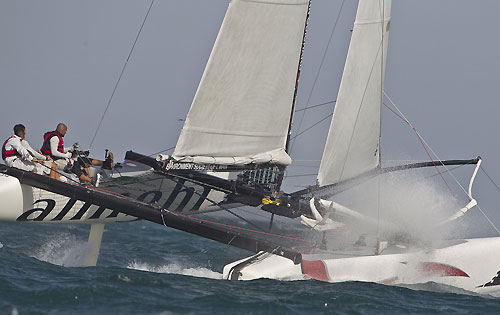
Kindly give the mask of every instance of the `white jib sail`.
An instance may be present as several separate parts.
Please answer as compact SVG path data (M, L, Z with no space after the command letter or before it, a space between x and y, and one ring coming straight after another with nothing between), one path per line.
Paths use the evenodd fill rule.
M176 160L196 163L233 164L263 163L268 162L284 165L291 164L291 159L284 150L286 143L305 25L309 4L309 0L232 0L229 6L194 99L179 138L173 156Z
M354 177L378 166L379 162L380 122L380 114L387 47L390 23L391 0L360 0L354 25L352 36L334 112L317 179L320 186L336 183Z

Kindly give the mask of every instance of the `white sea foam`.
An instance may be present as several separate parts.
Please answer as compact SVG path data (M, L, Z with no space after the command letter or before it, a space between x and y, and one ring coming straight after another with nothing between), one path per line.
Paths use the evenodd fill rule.
M160 273L176 274L185 275L196 277L216 279L222 279L222 274L203 267L188 268L181 265L175 263L158 266L153 266L149 264L134 261L127 266L127 268L132 269Z
M351 227L354 232L365 233L369 230L376 231L392 233L400 231L408 237L418 240L433 241L446 238L449 233L448 226L439 226L439 224L460 208L467 204L466 200L456 200L443 185L443 183L429 180L410 172L409 174L396 173L380 177L343 193L339 198L339 202L372 218L374 223L370 226L363 224Z
M78 240L73 236L68 234L56 235L51 241L50 241L41 245L38 250L30 255L31 256L39 260L62 266L73 267L83 266L84 258L87 247L87 242Z

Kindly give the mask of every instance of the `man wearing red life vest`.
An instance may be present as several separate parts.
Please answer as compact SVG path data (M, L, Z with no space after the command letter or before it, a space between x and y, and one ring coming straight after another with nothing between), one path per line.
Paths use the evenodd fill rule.
M62 170L66 166L67 162L72 156L71 151L75 150L73 146L65 148L63 138L67 131L67 127L64 123L59 123L55 131L50 131L44 134L44 140L41 149L42 154L46 156L50 156L54 161L55 159L58 169Z
M41 149L41 153L52 158L57 166L57 170L61 171L65 170L65 166L69 166L68 172L71 172L77 175L81 182L92 183L92 175L90 171L90 165L98 166L102 166L103 162L95 159L78 157L78 154L74 159L74 161L70 161L73 155L72 152L77 150L77 144L69 147L64 147L64 143L63 138L67 131L67 126L63 123L58 123L56 130L45 133L43 143Z
M33 171L39 174L47 174L51 173L52 162L47 159L46 157L32 149L28 142L25 140L26 134L26 130L25 125L19 124L14 126L14 135L8 138L4 143L2 147L2 157L5 161L7 166L17 168L28 171Z

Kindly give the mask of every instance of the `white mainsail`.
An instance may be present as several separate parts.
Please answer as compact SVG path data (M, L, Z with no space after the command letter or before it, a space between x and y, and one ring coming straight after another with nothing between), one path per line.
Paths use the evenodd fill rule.
M320 186L336 183L356 176L379 166L380 160L379 150L380 134L380 114L387 48L390 22L391 0L360 0L354 25L348 54L334 112L317 179Z
M232 0L229 6L191 107L177 143L173 156L177 161L234 165L269 162L284 165L290 164L291 160L285 149L289 126L305 27L309 4L309 0Z

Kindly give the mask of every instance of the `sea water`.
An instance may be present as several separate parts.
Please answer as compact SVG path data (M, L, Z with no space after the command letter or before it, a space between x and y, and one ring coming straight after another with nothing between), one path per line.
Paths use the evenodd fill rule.
M313 280L291 281L280 281L267 279L234 282L222 279L222 269L225 264L249 255L248 252L148 222L138 222L106 224L99 261L96 267L80 267L85 250L89 227L85 225L69 225L14 223L0 223L0 314L166 314L189 313L256 313L338 313L361 314L384 313L475 313L480 314L500 312L500 300L489 295L480 295L454 288L432 283L408 286L388 286L372 283L353 282L341 283L326 283Z

